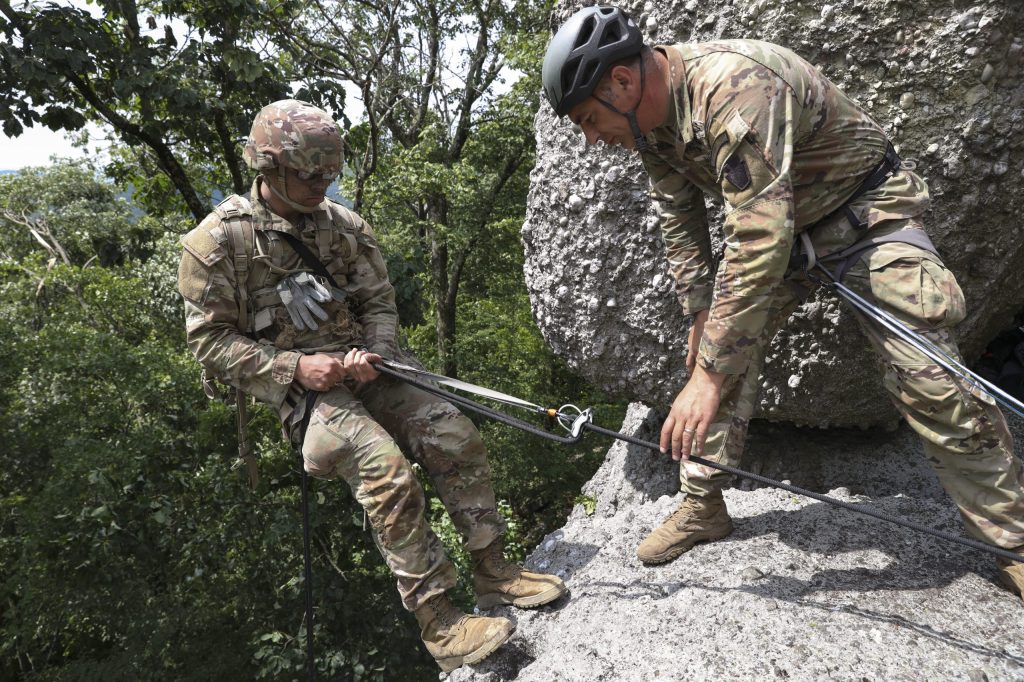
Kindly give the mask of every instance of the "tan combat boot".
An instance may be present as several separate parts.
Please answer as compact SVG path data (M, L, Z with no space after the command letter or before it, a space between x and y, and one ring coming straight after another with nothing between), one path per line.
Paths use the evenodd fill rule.
M503 554L503 543L500 539L494 541L486 548L472 552L474 568L474 588L480 610L499 605L510 605L520 608L532 608L546 604L562 596L567 591L564 582L558 577L554 575L530 572L515 564L507 561Z
M725 505L722 492L719 490L706 496L699 496L688 494L677 510L664 521L662 525L654 530L637 548L637 556L644 564L659 564L672 560L699 542L716 540L724 537L733 531L733 525Z
M502 645L514 633L514 626L509 619L498 617L488 617L466 614L452 604L444 592L429 600L414 613L421 628L421 637L428 651L436 661L443 672L449 672L465 664L474 664L484 659Z
M1001 558L997 558L997 562L1000 581L1012 592L1024 599L1024 563L1020 562L1014 562ZM1024 547L1012 550L1021 554ZM1024 561L1024 555L1022 555L1022 561Z

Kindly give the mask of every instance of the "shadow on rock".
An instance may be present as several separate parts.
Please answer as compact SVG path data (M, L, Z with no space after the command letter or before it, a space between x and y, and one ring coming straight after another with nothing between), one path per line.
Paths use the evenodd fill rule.
M486 676L484 679L496 682L516 679L521 671L536 660L535 654L530 644L526 639L515 636L487 658L479 663L468 667L477 675Z
M939 589L948 586L965 574L976 573L990 580L994 580L994 564L987 564L988 556L963 546L818 502L795 511L774 511L736 520L736 530L728 540L739 541L776 533L778 540L798 552L797 559L774 568L772 572L740 588L760 596L802 603L804 596L818 592L873 592ZM914 521L954 535L963 535L963 530L952 510L940 509L937 504L928 505L935 514L931 519L921 519L923 501L906 498L886 498L863 505L893 517ZM800 560L801 553L830 556L865 551L882 552L888 559L885 565L813 570L813 557ZM874 563L880 564L885 561L875 556ZM813 571L808 578L797 574Z

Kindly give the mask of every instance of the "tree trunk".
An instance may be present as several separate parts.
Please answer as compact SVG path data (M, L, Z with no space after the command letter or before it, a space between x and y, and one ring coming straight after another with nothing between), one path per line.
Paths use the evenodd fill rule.
M447 199L442 195L433 195L428 200L427 212L429 228L427 236L430 248L430 263L435 303L435 324L438 354L443 374L456 379L458 369L455 354L456 328L456 298L449 289L449 252L447 243L434 226L447 225Z

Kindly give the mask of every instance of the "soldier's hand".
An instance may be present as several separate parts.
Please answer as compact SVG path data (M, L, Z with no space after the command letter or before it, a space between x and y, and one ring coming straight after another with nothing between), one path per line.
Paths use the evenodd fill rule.
M295 371L295 378L305 388L317 391L325 391L329 390L342 381L346 375L346 371L343 361L329 354L317 353L315 354L301 356Z
M361 383L371 381L375 379L379 376L379 372L375 369L371 363L381 362L382 357L376 354L357 348L353 348L345 355L344 362L344 366L347 373Z
M677 461L681 458L688 459L690 455L701 456L709 427L713 422L720 403L722 386L727 375L706 370L696 365L690 379L675 399L661 430L660 446L661 452L667 454L670 446L672 458Z
M704 326L709 314L709 309L704 309L695 314L688 337L688 351L686 361L686 367L691 376L695 369L700 343L703 333Z

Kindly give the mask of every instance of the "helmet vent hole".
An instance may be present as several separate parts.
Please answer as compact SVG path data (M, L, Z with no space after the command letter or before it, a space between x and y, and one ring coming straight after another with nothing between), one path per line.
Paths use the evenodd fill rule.
M567 62L562 71L562 88L563 92L568 92L572 90L577 75L580 67L581 57L577 57Z
M573 47L574 50L587 43L590 39L596 26L596 21L593 17L589 17L587 21L582 24Z
M591 60L586 66L583 74L579 81L582 84L588 84L595 75L599 65L598 60Z
M623 38L620 26L617 24L608 24L605 28L600 44L602 47L619 42Z

